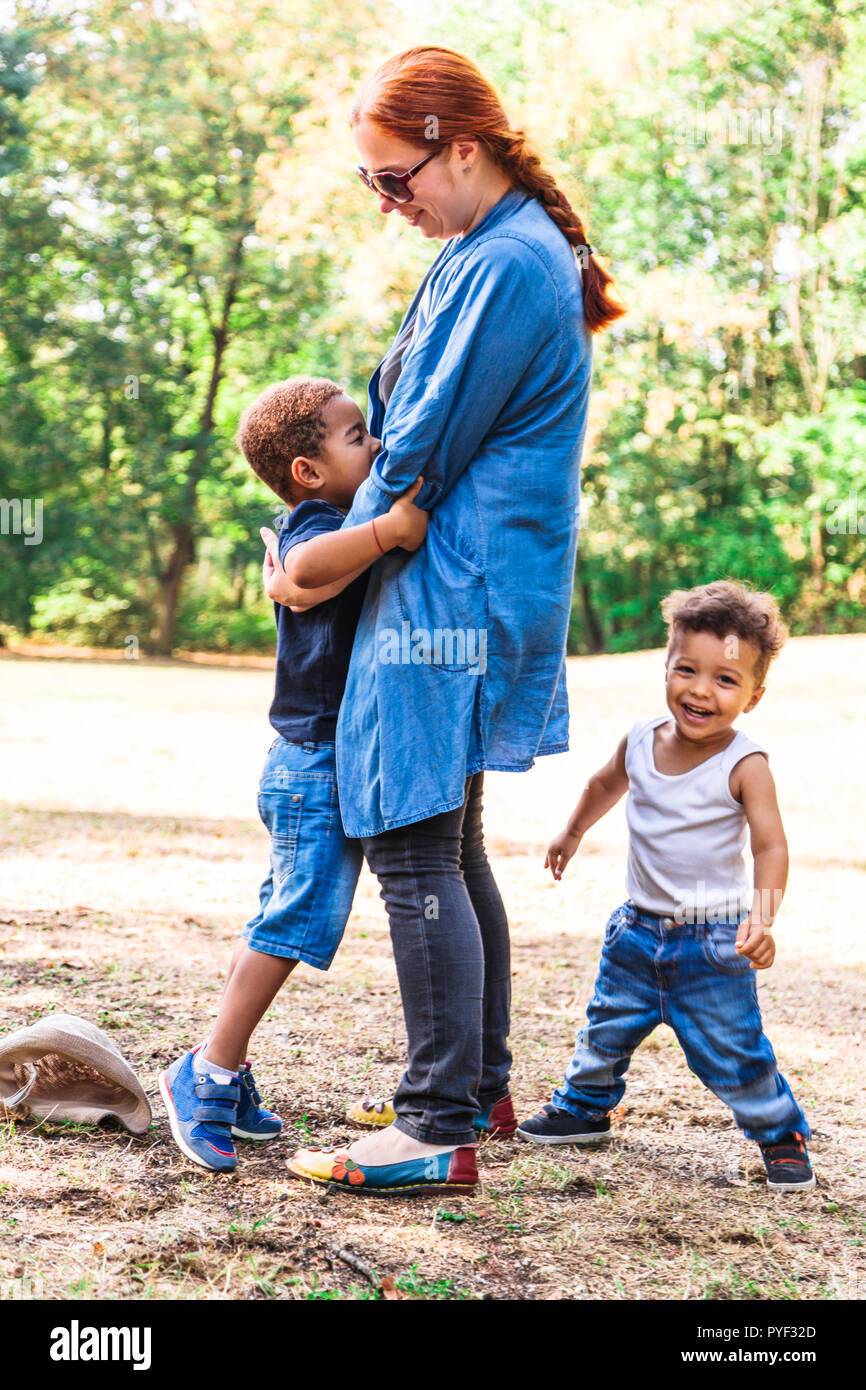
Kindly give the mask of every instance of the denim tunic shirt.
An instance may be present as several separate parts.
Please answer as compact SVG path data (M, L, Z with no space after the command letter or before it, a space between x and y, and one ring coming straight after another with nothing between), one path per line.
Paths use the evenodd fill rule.
M512 187L467 235L447 241L425 276L400 328L416 315L414 334L403 356L401 371L385 409L378 393L379 364L369 383L369 429L383 444L342 525L355 527L383 514L420 473L425 481L415 502L430 511L426 540L416 552L393 550L374 563L357 628L336 733L337 782L344 830L351 837L370 836L461 806L467 776L481 769L526 771L538 755L568 751L568 720L565 657L579 519L580 457L585 432L592 363L591 340L584 322L580 271L573 249L536 200Z

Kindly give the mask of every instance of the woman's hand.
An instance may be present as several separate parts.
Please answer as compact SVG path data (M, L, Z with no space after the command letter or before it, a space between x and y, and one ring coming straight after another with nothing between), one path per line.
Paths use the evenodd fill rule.
M423 476L419 476L413 484L391 504L388 514L395 528L396 544L406 551L415 551L420 547L426 536L429 512L414 505L413 500L423 484Z

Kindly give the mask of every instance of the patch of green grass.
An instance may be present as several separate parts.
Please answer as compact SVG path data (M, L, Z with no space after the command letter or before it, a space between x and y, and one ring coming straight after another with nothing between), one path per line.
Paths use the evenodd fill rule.
M320 1287L317 1274L313 1274L309 1281L299 1278L290 1279L285 1287L295 1287L303 1291L300 1297L305 1301L380 1301L380 1295L377 1289L368 1284L363 1285L351 1284L347 1294L340 1289Z
M737 1301L805 1301L839 1299L839 1292L830 1286L803 1280L780 1267L775 1261L771 1261L765 1271L759 1277L745 1277L733 1264L717 1270L707 1268L695 1254L690 1279L690 1297L708 1301L726 1300Z
M282 1264L278 1264L268 1275L260 1274L254 1258L251 1254L246 1258L253 1274L253 1286L266 1298L278 1298L279 1286L276 1281L276 1277L283 1269Z
M252 1221L235 1220L227 1228L229 1232L237 1237L239 1241L249 1239L255 1232L273 1221L273 1215L268 1215Z
M525 1216L525 1205L522 1195L524 1179L520 1178L514 1184L513 1190L489 1189L488 1195L497 1207L506 1223L507 1229L522 1235Z
M34 1129L40 1129L46 1134L62 1133L71 1134L88 1134L98 1130L98 1125L91 1123L77 1122L62 1118L39 1120L33 1125Z
M513 1176L515 1183L524 1187L528 1181L532 1189L551 1188L557 1191L563 1191L574 1181L575 1169L555 1160L543 1152L534 1154L513 1161L508 1170L509 1176Z
M437 1223L461 1223L467 1220L479 1220L477 1213L471 1212L451 1212L441 1207L435 1211L434 1220Z
M68 1291L71 1298L92 1299L94 1296L94 1275L90 1272L86 1272L75 1281L69 1285Z
M444 1278L437 1281L423 1280L418 1274L418 1266L416 1262L411 1267L409 1272L397 1278L394 1283L398 1289L417 1298L439 1301L450 1300L467 1300L475 1297L469 1291L457 1289L452 1279Z
M782 1228L791 1228L796 1231L807 1232L815 1228L815 1221L807 1221L800 1218L791 1218L789 1219L781 1219L778 1224ZM762 1230L767 1228L761 1228Z

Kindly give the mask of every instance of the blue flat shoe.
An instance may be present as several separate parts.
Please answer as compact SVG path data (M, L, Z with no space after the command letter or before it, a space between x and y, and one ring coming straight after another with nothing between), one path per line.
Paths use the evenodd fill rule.
M471 1193L477 1190L479 1181L474 1146L462 1146L448 1152L388 1165L360 1166L345 1150L331 1149L324 1150L300 1149L286 1165L293 1176L319 1184L339 1187L356 1194L403 1196L428 1193Z

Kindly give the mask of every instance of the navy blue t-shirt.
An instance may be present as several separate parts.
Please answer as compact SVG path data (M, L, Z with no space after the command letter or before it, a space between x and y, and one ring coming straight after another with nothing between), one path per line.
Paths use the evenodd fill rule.
M298 614L276 602L277 648L275 693L269 716L273 728L290 742L335 740L337 717L344 690L352 647L369 577L369 569L352 581L340 594ZM281 562L294 545L341 527L346 514L328 502L306 499L276 521Z

